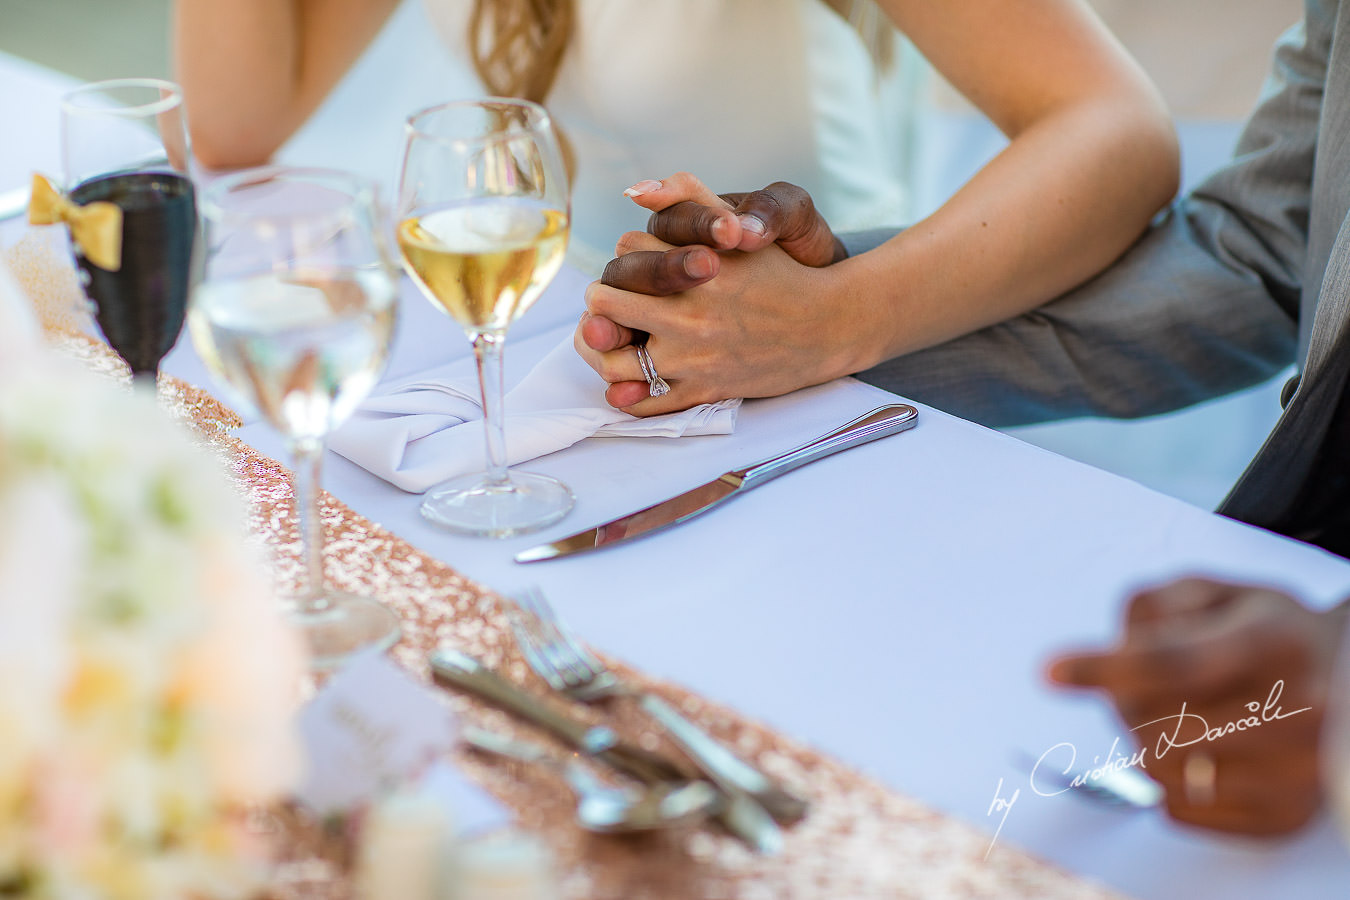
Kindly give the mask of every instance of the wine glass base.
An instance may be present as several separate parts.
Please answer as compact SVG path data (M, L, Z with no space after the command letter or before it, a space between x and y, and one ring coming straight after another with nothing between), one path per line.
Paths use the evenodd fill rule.
M511 472L504 484L490 483L482 473L452 479L434 487L425 494L420 510L424 518L439 526L459 533L500 538L540 529L559 521L574 505L574 496L567 486L550 477L533 473Z
M288 619L298 630L308 650L310 667L324 669L339 666L356 653L369 649L386 649L398 641L401 635L400 625L394 613L378 602L366 597L330 590L325 592L325 605L321 610L307 611L294 607L288 611Z

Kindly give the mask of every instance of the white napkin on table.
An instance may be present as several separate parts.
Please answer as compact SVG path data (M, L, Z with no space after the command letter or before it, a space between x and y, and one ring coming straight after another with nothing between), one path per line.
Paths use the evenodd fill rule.
M364 402L350 420L329 436L329 448L405 491L422 492L446 479L485 469L484 436L476 375L471 371L466 377L434 379L420 377ZM640 419L611 407L604 400L605 384L575 352L570 333L505 396L505 427L508 464L514 465L567 447L587 437L667 437L732 433L740 399L698 406L682 412Z

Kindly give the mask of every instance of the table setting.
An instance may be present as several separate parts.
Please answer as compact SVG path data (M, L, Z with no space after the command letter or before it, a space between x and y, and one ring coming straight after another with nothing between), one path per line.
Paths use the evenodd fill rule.
M848 378L771 399L727 401L644 420L608 408L600 381L571 349L588 274L565 261L566 177L546 115L531 105L477 100L413 113L405 158L385 197L381 176L288 165L219 176L191 169L171 83L117 84L156 95L115 102L149 110L157 153L103 137L88 142L125 160L73 164L74 128L45 131L62 100L93 90L0 56L0 74L26 86L24 105L4 110L31 137L0 153L0 189L44 174L22 208L52 186L51 215L0 220L10 357L61 368L50 389L107 398L110 415L77 435L94 447L124 419L179 436L161 466L176 474L178 457L212 461L229 500L165 497L163 520L177 522L177 504L218 505L238 523L239 585L206 562L178 574L249 594L249 621L211 661L252 671L241 691L280 749L252 792L218 790L216 799L242 862L178 884L175 895L305 897L1333 897L1350 881L1350 854L1329 817L1284 842L1261 843L1207 834L1171 823L1146 778L1129 779L1130 738L1100 699L1053 691L1042 671L1051 654L1109 639L1129 591L1189 572L1273 584L1321 607L1350 595L1350 563ZM98 203L79 188L111 172L145 172L163 199L178 176L189 182L193 210L170 229L198 244L144 266L183 274L175 296L130 306L158 317L120 332L99 273L139 277L135 254L158 239L133 232L127 205L118 257L73 225ZM0 886L56 890L113 870L63 868L38 841L26 867L0 872ZM40 395L14 362L0 376L14 409L49 401L52 418L81 416ZM53 572L52 551L31 551L30 572L11 553L15 587ZM150 863L113 897L175 882ZM185 608L221 609L221 602L180 587ZM654 396L664 384L648 359L645 371ZM225 739L203 731L204 759ZM131 344L151 333L159 340L136 356Z

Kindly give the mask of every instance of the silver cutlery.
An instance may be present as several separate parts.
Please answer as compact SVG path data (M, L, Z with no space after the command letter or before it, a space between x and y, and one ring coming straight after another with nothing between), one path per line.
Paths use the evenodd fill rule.
M1023 750L1016 754L1016 762L1030 776L1033 772L1036 778L1054 783L1058 787L1106 805L1145 809L1155 807L1163 800L1164 792L1160 785L1134 768L1107 768L1091 778L1087 773L1070 772L1066 773L1040 767L1037 760Z
M876 409L816 439L787 452L744 468L727 472L712 481L657 504L573 535L523 551L513 558L519 563L535 562L592 550L648 535L683 522L794 469L833 454L914 427L918 411L910 405L892 404Z
M585 829L600 833L648 831L672 827L702 820L717 807L720 799L715 789L705 781L670 782L646 786L642 789L618 787L604 783L576 760L561 762L541 746L477 728L467 727L461 730L460 739L474 749L504 757L551 768L565 780L577 799L576 820Z
M782 842L778 824L791 825L805 816L808 803L739 758L661 699L626 684L571 635L538 589L531 588L515 596L511 618L513 630L530 666L558 692L588 704L624 694L636 697L644 710L665 727L676 744L729 799L723 821L763 852L775 852Z
M659 755L625 743L608 727L591 725L560 712L522 688L506 680L467 654L447 648L439 648L430 655L429 661L436 679L465 691L517 715L557 736L576 749L609 765L613 768L649 784L689 780L680 771Z

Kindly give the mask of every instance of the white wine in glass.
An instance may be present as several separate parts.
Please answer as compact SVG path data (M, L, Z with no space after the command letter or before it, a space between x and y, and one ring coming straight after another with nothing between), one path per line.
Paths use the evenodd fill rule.
M501 537L541 528L559 520L573 507L573 495L564 484L544 475L507 470L503 402L503 344L510 325L530 308L558 272L565 255L570 224L567 176L548 113L528 100L491 99L448 103L424 109L410 117L400 185L398 243L406 270L429 300L459 323L472 343L478 370L486 436L487 472L453 479L429 490L420 509L428 520L458 532Z
M398 244L408 269L429 298L467 329L504 333L542 291L558 271L566 251L568 233L565 213L525 201L478 200L427 212L399 223Z
M369 394L384 368L395 321L396 281L376 218L374 187L360 178L327 170L276 167L245 172L220 180L208 191L202 205L208 251L205 278L193 294L188 325L200 357L236 400L251 406L284 436L295 462L295 496L306 578L303 592L291 604L290 615L308 643L312 663L319 669L339 664L361 648L391 646L400 634L396 616L379 602L330 588L324 584L321 523L319 516L320 467L326 437Z

